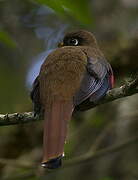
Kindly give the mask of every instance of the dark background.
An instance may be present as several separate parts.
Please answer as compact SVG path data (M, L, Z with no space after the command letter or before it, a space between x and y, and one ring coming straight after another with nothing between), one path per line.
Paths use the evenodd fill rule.
M62 1L50 0L0 0L0 114L32 111L32 104L29 97L32 82L38 73L41 64L49 52L55 48L66 32L76 29L86 29L94 33L105 56L112 65L116 79L116 86L120 85L132 78L138 70L138 0L84 0L60 0ZM0 179L4 180L13 179L40 180L47 179L63 180L61 179L72 180L78 179L109 180L138 180L138 145L134 144L114 153L108 154L98 159L63 169L46 174L42 173L39 166L41 161L42 149L42 127L43 121L11 126L0 127ZM86 153L89 149L93 150L108 147L116 143L120 143L129 138L138 134L138 94L133 96L121 99L108 104L102 105L83 113L77 114L71 121L68 136L68 140L65 149L66 160Z

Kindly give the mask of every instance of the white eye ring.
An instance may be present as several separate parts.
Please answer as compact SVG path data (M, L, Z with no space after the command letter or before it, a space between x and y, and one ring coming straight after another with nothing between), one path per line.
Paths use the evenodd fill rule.
M69 45L73 46L77 46L79 43L78 39L73 38L69 40Z
M74 40L74 44L75 46L79 44L77 43L79 43L77 39L72 39Z

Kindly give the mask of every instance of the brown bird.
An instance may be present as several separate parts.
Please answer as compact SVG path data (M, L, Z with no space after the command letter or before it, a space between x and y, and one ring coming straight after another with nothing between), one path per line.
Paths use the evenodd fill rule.
M105 95L107 91L113 87L113 74L112 69L110 65L106 60L104 56L99 49L97 42L93 34L87 31L83 30L72 32L65 35L63 42L59 44L59 48L53 51L46 59L42 65L39 75L34 82L33 89L31 93L31 97L34 104L34 110L36 115L43 111L44 113L44 124L43 147L43 157L42 166L53 169L61 166L61 160L63 156L64 150L64 145L66 138L67 134L68 124L74 110L85 110L89 109L91 104L95 105L94 104L98 101Z

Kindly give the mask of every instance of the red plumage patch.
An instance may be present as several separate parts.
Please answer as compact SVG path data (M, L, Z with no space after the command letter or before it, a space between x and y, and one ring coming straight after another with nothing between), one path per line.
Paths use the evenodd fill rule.
M114 87L115 81L113 74L110 76L110 80L111 88L113 88Z

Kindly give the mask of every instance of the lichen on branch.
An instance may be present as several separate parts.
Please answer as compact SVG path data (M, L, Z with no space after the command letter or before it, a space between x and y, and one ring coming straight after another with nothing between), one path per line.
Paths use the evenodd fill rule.
M102 99L94 106L90 104L89 105L89 109L99 105L102 104L111 102L120 98L121 98L133 95L137 93L138 93L138 74L135 79L134 79L130 82L126 82L123 86L115 88L112 89L107 92L106 96ZM36 121L42 119L37 116L36 115L35 117L33 112L23 112L25 113L21 113L5 114L0 114L0 126L13 125L27 123L34 121Z

